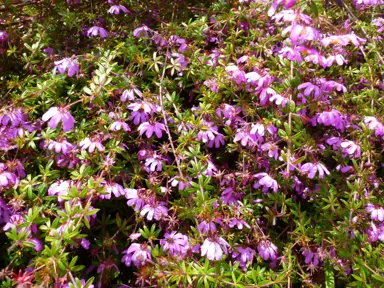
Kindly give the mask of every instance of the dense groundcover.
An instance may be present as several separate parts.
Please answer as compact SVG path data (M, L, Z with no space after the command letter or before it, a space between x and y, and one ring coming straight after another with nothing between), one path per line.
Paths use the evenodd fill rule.
M384 283L384 161L384 106L383 59L384 5L383 0L305 0L179 1L51 0L23 1L3 0L0 8L0 287L346 287L382 287Z

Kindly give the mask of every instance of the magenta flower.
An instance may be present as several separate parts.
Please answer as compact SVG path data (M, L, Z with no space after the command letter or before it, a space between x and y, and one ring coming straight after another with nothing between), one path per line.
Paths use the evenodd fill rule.
M177 231L173 231L170 233L166 232L164 235L165 239L161 239L159 244L163 246L164 251L169 251L170 254L175 257L176 256L181 256L185 254L189 248L188 240L189 242L188 236L175 232Z
M265 143L260 147L262 151L268 151L268 156L277 160L279 156L278 150L278 146L275 144L270 142L266 142L268 143Z
M237 204L238 201L242 199L242 194L238 192L235 191L232 187L228 187L222 192L221 196L221 200L228 205Z
M79 65L77 61L76 61L73 56L72 58L65 58L59 61L55 61L55 66L53 72L54 75L56 72L56 70L58 70L60 74L65 74L66 69L67 70L67 74L70 78L71 77L79 72Z
M12 127L16 127L25 123L26 122L26 118L21 109L20 108L14 109L10 108L12 109L7 110L2 114L0 116L0 124L4 126L10 125Z
M123 121L115 121L111 124L110 129L112 131L118 131L122 130L126 132L132 131L131 130L128 124Z
M135 206L134 209L136 211L140 211L145 204L145 201L143 197L142 196L142 191L143 193L145 189L138 189L124 188L125 196L128 199L127 204L129 206Z
M164 124L157 122L149 121L151 122L145 122L139 125L138 130L140 133L140 135L143 135L145 131L145 136L146 134L147 138L151 138L154 132L158 138L161 138L162 136L162 130L166 132L166 128Z
M219 222L217 221L210 221L204 220L199 223L199 228L198 230L200 233L215 232L217 231L216 224L213 222Z
M309 26L303 25L297 24L299 23L295 23L282 30L282 34L283 36L288 33L290 33L290 38L293 44L295 44L299 42L308 41L313 41L318 39L320 35L320 33L315 29Z
M101 39L107 38L108 37L108 33L107 32L104 28L97 26L93 26L87 30L87 36L90 37L95 37L99 35Z
M366 42L366 40L359 37L354 34L348 34L344 35L335 35L324 38L319 42L324 46L327 46L331 44L333 44L341 46L345 46L351 43L357 47Z
M16 214L15 214L11 216L6 224L3 228L3 231L6 231L13 228L14 227L18 227L16 226L20 225L25 222L23 216Z
M168 208L165 207L165 203L161 202L153 202L155 203L147 204L141 209L140 215L142 216L146 215L147 220L151 221L154 219L158 221L165 217L166 216L168 216Z
M97 149L99 152L103 152L105 149L100 140L98 137L95 137L91 138L87 137L79 143L79 145L83 150L87 150L88 148L89 153L93 153L97 147Z
M242 230L244 226L248 228L250 228L249 224L243 220L242 219L232 218L230 224L229 222L229 227L232 228L236 226L239 230Z
M15 186L17 185L19 180L16 174L6 171L7 168L5 164L1 163L0 164L0 187L4 187Z
M148 38L150 33L152 34L154 31L146 26L147 25L144 25L138 28L133 31L133 35L137 38L141 38L143 37Z
M68 194L71 185L71 181L65 181L61 180L51 184L51 185L48 190L48 195L50 196L54 196L58 195L59 196L58 200L59 202L63 202L64 200L59 197L62 195L64 196Z
M267 173L263 172L253 175L257 180L257 182L252 186L257 189L262 186L263 187L262 191L264 192L262 193L267 193L269 189L272 189L274 193L276 193L278 189L278 185L277 181L270 177Z
M382 222L384 221L384 208L374 205L370 203L369 203L366 208L366 211L369 213L371 213L371 219L374 220Z
M147 244L142 244L134 243L126 250L122 251L122 254L127 254L122 257L121 261L125 263L126 266L130 266L132 262L137 267L143 266L145 265L147 261L152 259L150 250L149 249Z
M337 110L333 109L330 111L326 111L317 114L317 122L325 126L332 126L339 130L343 132L345 129L345 123L344 116Z
M312 164L314 163L307 163L303 164L300 168L301 173L309 176L308 177L308 178L313 179L316 175L317 171L319 173L319 177L320 179L324 178L324 175L329 175L330 173L326 167L322 164L318 162L319 163Z
M352 157L353 157L357 158L361 156L360 146L355 143L352 141L346 140L344 140L340 142L340 145L342 149L342 153L344 153Z
M103 199L111 199L111 198L112 192L116 198L126 194L123 187L119 184L111 181L107 182L108 181L104 180L100 183L105 187L105 192L109 193L107 194L100 194L100 198Z
M132 87L134 88L124 90L122 94L121 99L122 102L126 102L127 100L131 100L131 101L135 100L135 95L136 95L141 98L142 98L142 92L138 89L136 87Z
M61 120L62 123L63 129L66 132L71 130L74 128L75 120L71 114L69 112L67 108L63 107L52 107L42 116L42 120L45 122L49 120L50 119L48 126L51 128L56 128Z
M206 256L210 260L219 260L221 259L223 255L223 250L226 255L228 252L227 248L231 247L230 246L224 239L218 236L214 236L206 239L201 247L201 256Z
M235 262L240 262L240 265L239 265L244 271L246 268L246 264L248 263L252 263L253 257L255 257L256 253L254 250L248 247L242 248L244 247L236 247L232 253L232 257L234 258Z
M291 61L296 61L299 63L301 63L303 60L301 56L301 53L296 49L289 47L285 46L287 47L283 47L279 52L279 56L283 58L285 58Z
M6 42L8 39L8 35L6 31L4 31L0 30L0 42Z
M379 17L379 18L373 20L372 23L374 26L378 27L377 32L377 33L381 33L384 32L384 18Z
M158 171L162 171L162 164L163 164L162 160L163 160L161 155L157 155L155 152L151 157L148 157L145 161L145 167L151 172Z
M0 224L4 223L9 221L11 214L10 208L9 208L7 204L4 200L0 198Z
M27 241L29 242L35 245L34 246L35 251L39 252L40 251L42 250L42 244L40 240L36 238L32 238Z
M308 248L302 248L302 255L305 257L304 261L306 264L311 265L318 266L320 262L319 257L317 252L313 252L311 248L307 247Z
M133 103L129 105L128 104L128 109L132 111L131 115L129 116L130 120L133 120L134 124L137 125L143 122L144 122L148 121L149 117L148 116L153 113L156 112L156 108L153 104L146 102L136 102L138 103Z
M54 151L57 153L68 154L73 148L74 150L75 145L70 143L69 143L65 138L58 141L56 141L49 139L46 145L49 150Z
M265 260L272 260L272 261L277 259L278 248L270 241L268 240L262 240L257 246L257 247L260 257L264 259Z
M126 14L130 12L129 11L125 6L121 5L113 5L113 7L112 5L108 11L108 13L117 15L121 13L119 12L122 12Z
M241 85L246 83L247 81L246 77L245 76L245 72L240 70L237 66L233 65L231 66L227 66L225 70L230 76L232 80L232 81L236 82L236 84L240 86Z

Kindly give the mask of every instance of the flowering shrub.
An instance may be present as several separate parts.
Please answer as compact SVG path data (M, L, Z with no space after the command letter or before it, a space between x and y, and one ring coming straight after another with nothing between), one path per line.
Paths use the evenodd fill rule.
M292 287L380 287L384 281L383 243L384 239L383 162L384 124L383 42L383 1L301 1L297 0L181 1L166 3L155 1L114 1L58 0L35 3L5 1L0 7L0 91L1 95L0 126L0 282L2 287Z

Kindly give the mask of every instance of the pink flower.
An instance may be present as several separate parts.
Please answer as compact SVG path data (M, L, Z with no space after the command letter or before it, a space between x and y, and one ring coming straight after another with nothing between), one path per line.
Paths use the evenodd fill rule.
M162 160L163 160L161 155L157 155L155 152L151 157L148 157L145 161L145 165L149 170L151 172L158 171L162 171Z
M248 228L250 228L249 224L243 220L242 219L232 218L230 224L229 222L229 227L232 228L236 226L239 230L242 230L244 226Z
M352 141L347 140L343 140L342 142L341 140L340 147L342 148L342 152L347 154L350 156L355 157L357 158L361 156L360 148L361 147Z
M6 168L5 164L1 163L0 164L0 187L4 187L15 186L17 185L19 180L16 174L6 171L7 166Z
M56 72L56 70L58 70L60 74L64 74L66 70L68 70L67 72L69 77L71 77L79 72L79 65L77 61L76 61L73 56L72 58L65 58L59 61L55 61L55 66L53 72L54 75Z
M132 87L134 88L124 90L122 94L121 99L122 102L126 102L127 100L127 99L132 101L135 100L135 95L136 95L141 98L142 98L142 92L138 89L136 87Z
M143 135L145 131L145 136L146 134L147 138L151 138L154 132L158 138L161 138L162 136L162 130L166 132L166 128L164 124L157 122L149 121L151 122L145 122L139 125L138 130L140 133L140 135Z
M109 37L107 32L104 28L97 26L93 26L87 30L87 36L90 37L95 37L99 35L101 39Z
M252 249L248 247L242 248L244 247L236 247L232 253L232 256L235 260L235 262L240 262L240 265L239 265L244 271L246 268L246 264L248 263L252 263L253 257L255 257L256 252Z
M51 128L56 128L61 120L62 123L63 129L66 132L72 130L74 127L75 120L71 114L69 112L67 108L63 107L52 107L42 116L42 120L45 122L49 120L50 119L48 126Z
M131 115L129 116L130 120L133 120L134 124L137 125L143 122L144 122L148 121L149 117L149 115L155 112L156 112L156 108L153 104L146 102L136 102L138 103L133 103L129 105L128 104L128 109L132 111Z
M6 42L8 39L8 35L6 31L4 31L0 30L0 42Z
M129 206L135 206L134 209L135 211L139 211L145 205L145 201L143 197L142 196L142 191L143 193L145 189L138 189L124 188L125 196L128 199L127 204Z
M119 184L111 181L107 182L108 181L104 180L100 183L105 187L105 192L109 194L100 194L100 198L103 199L111 199L111 198L112 192L116 198L117 197L118 197L125 194L124 188Z
M65 181L61 180L51 184L51 185L48 190L48 195L50 196L54 196L58 195L59 196L58 200L59 202L63 202L64 200L59 197L62 195L67 195L69 191L71 185L71 181Z
M283 36L289 32L290 34L290 38L293 44L295 44L299 42L309 41L313 41L318 39L320 35L320 33L315 29L309 26L303 25L297 24L299 23L294 23L283 30L282 33Z
M201 256L206 256L210 260L219 260L221 259L223 255L223 250L226 255L228 253L227 248L231 247L230 246L224 239L218 236L214 236L206 239L201 247Z

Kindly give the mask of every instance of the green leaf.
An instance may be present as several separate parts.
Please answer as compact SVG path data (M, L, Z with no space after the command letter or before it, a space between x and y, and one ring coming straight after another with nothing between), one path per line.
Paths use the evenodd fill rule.
M329 260L326 260L325 263L325 284L326 288L333 288L335 287L334 274L333 266L330 264Z

